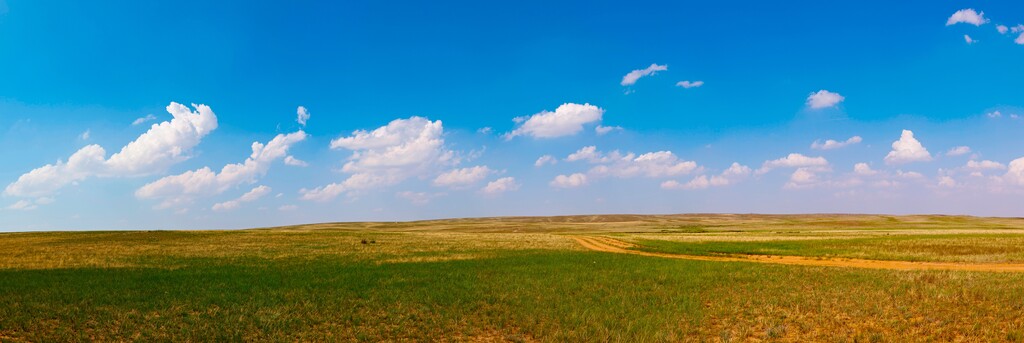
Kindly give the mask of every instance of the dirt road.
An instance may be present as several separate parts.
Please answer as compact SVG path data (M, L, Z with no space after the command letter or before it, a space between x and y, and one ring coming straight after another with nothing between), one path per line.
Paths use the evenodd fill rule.
M740 255L718 256L706 256L648 252L629 249L635 245L607 237L589 236L573 236L572 238L585 248L596 251L657 257L705 261L765 263L791 265L862 268L873 269L908 270L948 270L998 272L1024 272L1024 264L929 262L894 261L839 258L823 259L795 256Z

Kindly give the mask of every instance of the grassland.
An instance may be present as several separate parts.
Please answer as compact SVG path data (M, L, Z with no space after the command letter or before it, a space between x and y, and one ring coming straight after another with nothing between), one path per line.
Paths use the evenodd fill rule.
M685 215L681 216L591 216L528 218L492 218L396 223L343 223L232 231L57 232L0 234L0 341L118 341L127 340L226 341L672 341L1022 341L1024 331L1024 273L879 270L683 260L588 251L571 238L578 235L610 237L636 245L637 250L698 255L756 254L974 263L1024 262L1024 219L929 216L843 216Z

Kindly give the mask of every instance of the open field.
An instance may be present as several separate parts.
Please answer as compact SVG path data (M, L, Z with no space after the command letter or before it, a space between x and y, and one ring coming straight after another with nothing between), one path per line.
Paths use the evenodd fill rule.
M355 341L892 341L1023 341L1024 333L1024 273L951 270L881 269L764 263L742 259L829 261L859 260L960 265L1023 265L1024 219L933 216L769 215L709 215L641 216L624 215L528 218L490 218L394 223L343 223L232 231L57 232L0 234L0 341L188 340ZM577 240L603 242L627 253L594 251ZM681 255L708 259L662 258Z

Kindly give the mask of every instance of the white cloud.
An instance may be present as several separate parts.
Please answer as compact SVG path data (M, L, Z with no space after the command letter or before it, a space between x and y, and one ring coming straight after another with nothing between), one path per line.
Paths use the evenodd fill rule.
M42 196L51 194L65 185L73 183L101 173L105 170L104 149L98 145L93 144L82 148L76 152L69 158L67 163L58 160L55 164L50 164L33 170L20 176L17 180L6 187L4 194L13 196L30 197Z
M650 178L667 177L689 174L699 169L695 161L687 161L681 160L670 151L658 151L642 154L635 157L632 153L616 158L610 159L609 163L596 166L590 169L588 174L596 176L612 176L620 178L628 178L641 176ZM609 158L605 156L604 160Z
M676 86L682 87L687 89L700 87L705 84L704 83L703 81L691 81L685 80L677 83Z
M306 126L306 124L309 118L310 118L310 114L308 110L303 106L298 106L297 109L297 115L296 122L300 124L302 126Z
M602 121L604 110L588 103L583 105L572 103L564 103L553 112L543 111L528 117L519 117L514 120L521 125L506 135L506 140L518 136L526 135L536 138L553 138L574 135L583 130L583 125Z
M280 211L293 211L298 209L298 206L294 205L283 205L277 208Z
M255 201L270 193L271 192L271 188L267 186L261 185L252 189L236 199L220 203L213 205L212 210L217 211L224 211L238 208L242 203Z
M731 166L720 174L721 175L713 176L710 180L710 184L713 186L723 186L732 184L752 174L752 169L744 165L734 162Z
M582 173L576 173L569 175L559 175L554 178L549 184L553 187L558 188L573 188L582 186L587 184L588 180L586 175Z
M493 171L486 166L475 166L466 168L456 169L438 175L433 181L433 186L444 187L462 187L469 186L482 180Z
M964 37L965 42L969 45L972 44L976 43L977 41L969 36L970 35L965 34Z
M477 130L477 132L481 134L489 134L494 130L490 127L484 127Z
M593 163L604 163L621 158L618 151L614 151L611 156L605 157L603 153L599 152L595 146L586 146L567 156L566 161L572 162L584 160Z
M41 197L34 200L30 200L24 199L18 201L6 207L6 209L11 210L28 211L37 209L41 205L46 205L55 202L54 198L46 197Z
M863 139L859 136L853 136L842 142L830 139L823 142L817 141L813 142L811 146L812 149L823 150L839 149L847 146L860 143Z
M81 134L80 133L79 139L82 140L89 140L91 135L91 130L88 130L88 129Z
M823 170L829 168L829 162L823 157L810 157L797 153L792 153L784 157L773 160L769 160L764 162L757 172L759 174L764 174L776 168L811 168Z
M984 18L984 12L977 12L973 9L970 8L966 9L962 9L957 11L947 19L946 27L952 25L959 23L964 23L971 24L977 26L983 25L988 22L988 19Z
M1010 32L1013 33L1020 33L1024 32L1024 24L1019 24L1015 26L1010 28Z
M820 90L817 92L811 93L806 100L806 105L812 109L820 109L834 106L843 101L844 101L845 97L837 93L834 93L827 90Z
M1006 34L1008 31L1009 30L1007 26L1003 25L997 25L996 27L997 31L1001 34Z
M265 145L256 141L252 145L252 154L242 163L225 165L219 173L213 171L208 167L190 171L181 174L164 177L141 187L134 193L136 197L142 199L164 199L158 208L165 208L189 204L194 197L215 195L242 184L253 183L268 171L273 162L286 156L290 147L306 138L306 134L302 130L288 134L279 134Z
M158 119L152 114L148 114L144 117L141 117L134 120L131 125L135 126L140 125L147 122L152 121Z
M195 112L182 105L173 102L166 108L173 117L171 121L155 124L145 133L123 147L121 151L106 159L106 151L98 145L89 145L80 149L69 158L67 163L60 161L37 168L20 176L18 180L8 185L4 190L5 195L28 197L48 195L69 184L95 176L106 177L121 177L146 175L162 171L174 164L188 159L191 151L200 141L204 137L217 127L217 118L210 108L204 105L193 105Z
M689 190L704 189L711 187L718 187L733 184L747 177L752 174L751 168L734 162L731 166L718 175L714 175L710 177L703 175L698 175L685 184L674 180L669 180L662 183L660 188L667 189Z
M298 159L290 155L289 155L284 158L284 162L286 165L304 167L308 166L308 163L304 161Z
M970 160L966 163L965 167L969 169L978 170L985 170L992 169L997 170L1006 169L1006 166L1001 163L989 160L976 161L974 160Z
M919 179L924 178L924 175L918 172L911 171L907 172L905 172L901 170L897 170L896 175L897 177L907 179Z
M485 187L481 189L481 193L493 195L503 193L509 191L513 191L518 190L520 186L513 177L504 177L488 183Z
M909 130L903 130L900 139L892 143L892 149L884 159L887 164L898 164L914 162L920 162L931 161L932 157L925 147L915 138L913 132Z
M688 182L684 184L679 182L675 180L669 180L662 182L660 186L662 189L677 190L686 190L705 189L711 186L708 178L704 175L700 175L695 177Z
M946 152L947 157L948 156L960 156L965 155L971 152L971 149L967 146L958 146L953 148L952 148Z
M659 71L664 71L668 70L667 65L662 65L652 64L644 69L640 69L634 70L628 73L622 78L621 85L624 86L629 86L634 84L642 77L652 75Z
M172 102L166 109L173 116L173 120L153 125L150 129L135 140L122 148L120 152L113 154L107 162L111 173L122 175L145 175L164 170L169 166L189 158L188 152L200 142L202 138L218 127L216 116L208 106L192 104L196 111L189 110L186 106Z
M866 163L856 163L854 166L854 173L858 175L865 176L869 176L877 174L878 172L874 170Z
M816 172L820 170L810 168L802 167L796 169L791 175L789 181L784 186L784 188L791 189L795 189L811 187L819 183L819 179Z
M948 176L939 176L938 179L938 186L942 187L951 188L957 186L956 182L952 177Z
M443 126L441 121L431 121L422 117L411 117L407 119L397 119L372 131L356 130L350 136L338 138L331 141L331 148L353 150L352 154L341 170L352 175L340 183L334 183L313 189L304 189L300 190L302 200L326 201L334 198L343 193L363 190L395 184L413 176L422 175L435 171L440 167L452 165L456 163L453 151L444 148Z
M1021 186L1019 185L1024 185L1024 157L1022 157L1014 160L1009 163L1007 173L1003 175L1002 180L1011 184Z
M434 198L439 197L444 195L444 193L430 193L420 192L404 191L396 193L396 197L401 198L407 200L416 205L423 205L427 204Z
M557 159L550 155L543 155L536 160L534 164L535 167L541 167L545 165L552 165L557 164Z
M11 210L28 211L33 210L39 207L31 201L27 200L20 200L6 207L6 209Z
M595 131L597 135L602 135L618 130L622 130L624 129L620 126L606 126L598 125L595 127Z
M992 112L986 113L986 116L990 118L1000 118L1002 115L1000 111L997 110Z
M1013 41L1017 44L1020 45L1024 45L1024 33L1022 33Z

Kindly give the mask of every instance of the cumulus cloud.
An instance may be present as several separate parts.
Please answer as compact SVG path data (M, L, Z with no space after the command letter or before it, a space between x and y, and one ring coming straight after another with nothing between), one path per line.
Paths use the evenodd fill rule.
M709 187L710 185L709 179L704 175L700 175L695 177L686 183L681 183L675 180L668 180L661 183L660 186L662 189L675 190L685 190L704 189Z
M298 159L290 155L289 155L285 157L284 162L286 165L304 167L308 166L308 163L304 161Z
M931 161L932 157L928 151L914 136L913 132L909 130L903 130L900 139L892 143L892 149L883 160L888 164L900 164L914 162L922 162Z
M680 159L670 151L658 151L654 152L645 153L635 157L632 153L626 155L608 164L599 165L592 168L589 173L596 176L610 176L622 178L643 177L655 178L662 177L668 177L688 174L698 169L698 165L693 161L685 161Z
M811 144L811 149L822 150L829 150L842 148L851 145L860 143L863 139L859 136L853 136L844 141L838 141L830 139L823 141L817 140Z
M520 186L513 177L503 177L489 183L481 189L481 192L485 194L492 195L500 194L505 192L518 190Z
M65 186L92 177L123 177L147 175L159 172L174 164L189 159L191 151L203 138L217 127L217 118L209 106L192 104L195 112L180 104L172 102L167 107L167 111L173 116L172 120L153 125L148 131L126 145L117 153L106 159L106 151L101 146L93 144L82 148L73 154L66 163L59 160L54 164L49 164L24 174L5 188L4 195L27 197L37 197L51 194Z
M957 146L953 148L952 148L946 152L947 157L948 156L960 156L965 155L971 152L971 149L967 146Z
M919 179L924 178L924 175L918 172L911 171L905 172L901 170L897 170L896 175L897 177L907 179Z
M271 192L271 188L267 186L261 185L252 189L241 196L239 198L213 205L212 210L217 211L225 211L235 209L241 206L242 203L255 201L263 197Z
M444 193L432 193L420 192L405 191L396 193L396 197L401 198L407 200L416 205L424 205L429 203L433 199L445 195Z
M701 170L696 162L683 160L679 158L670 151L664 151L650 152L639 155L632 153L623 154L617 151L606 153L600 151L594 146L586 146L569 155L565 160L570 162L585 161L594 165L585 173L576 173L586 177L567 175L560 175L550 184L556 187L569 185L578 186L584 185L596 178L606 177L627 178L639 177L656 178L670 177L690 174Z
M80 140L89 140L91 135L91 130L88 130L88 129L78 136Z
M146 116L135 119L132 123L133 126L141 125L142 124L151 121L156 120L156 116L152 114L147 114Z
M662 65L652 64L646 68L634 70L628 73L622 78L621 85L624 86L629 86L634 84L642 77L652 75L659 71L664 71L668 70L667 65Z
M122 148L120 152L113 154L107 162L111 173L123 175L144 175L162 171L174 164L189 158L189 153L194 146L198 145L202 138L218 127L216 116L208 106L193 104L194 112L185 106L177 103L172 102L166 109L173 116L173 120L153 125L150 129L135 140Z
M1001 34L1006 34L1009 30L1009 28L1007 26L1003 25L997 25L996 27L997 31Z
M301 200L326 201L334 198L343 193L363 190L395 184L413 176L422 175L432 172L441 167L456 164L454 152L444 148L443 126L441 121L431 121L422 117L411 117L407 119L397 119L372 131L358 130L347 136L332 140L330 145L331 149L345 149L354 152L343 166L341 171L352 174L343 181L312 189L301 189Z
M854 166L854 174L862 176L869 176L878 174L878 171L873 170L867 163L856 163Z
M965 167L969 169L976 170L997 170L1006 169L1006 166L1001 163L995 161L987 160L978 161L970 160L966 163Z
M945 175L938 177L938 186L948 188L956 187L957 183L952 177Z
M574 135L582 131L585 124L600 122L603 116L604 110L588 103L583 105L572 103L564 103L553 112L543 111L528 117L518 117L514 119L521 125L506 135L506 139L524 135L536 138L553 138Z
M1022 157L1014 160L1009 163L1007 173L1003 175L1001 179L1006 182L1010 184L1019 186L1024 185L1024 157Z
M475 166L466 168L456 169L438 175L433 181L433 186L444 187L464 187L469 186L482 180L493 171L486 166Z
M828 169L830 165L828 161L823 157L811 157L796 153L792 153L784 157L778 159L765 161L762 165L762 167L757 170L757 174L764 174L774 169L781 168L811 168L821 170Z
M587 184L588 180L586 175L582 173L576 173L569 175L559 175L554 178L549 184L553 187L558 188L573 188L582 186Z
M534 164L535 167L541 167L545 165L553 165L557 163L557 159L554 157L550 155L543 155L536 160Z
M606 156L602 153L597 151L597 146L593 145L589 145L580 148L579 151L576 151L565 158L565 161L571 162L584 161L592 163L606 163L623 158L617 151L613 152L608 156Z
M963 9L957 11L947 19L946 26L950 26L959 23L971 24L977 26L983 25L989 21L988 19L984 18L984 12L977 12L971 8Z
M595 131L597 135L602 135L618 130L623 130L623 128L619 126L606 126L598 125L595 127Z
M969 36L970 35L965 34L964 37L965 42L969 45L976 43L977 41Z
M258 142L254 142L251 147L252 151L251 156L241 163L225 165L219 172L215 172L208 167L189 171L176 175L167 176L147 184L136 190L135 196L140 199L163 199L157 208L164 208L185 205L191 202L195 197L216 195L240 185L255 182L268 171L273 162L286 156L291 146L306 139L306 135L302 130L288 134L280 134L265 144Z
M666 181L661 184L661 188L666 189L694 190L699 189L705 189L711 187L716 187L725 186L736 183L752 174L752 169L738 163L734 162L731 166L718 175L714 175L710 177L706 175L700 175L695 177L686 183L681 183L677 181L673 180Z
M819 90L818 92L814 92L809 95L806 101L807 106L812 109L820 109L834 106L843 101L844 101L845 97L837 93L831 92L827 90Z
M310 117L310 114L308 110L303 106L298 106L296 111L297 115L296 122L300 124L301 126L305 126L307 122Z
M787 189L795 189L811 187L816 185L820 182L817 174L818 170L812 168L802 167L796 169L791 175L789 181L783 187Z
M705 83L702 81L691 81L685 80L677 83L676 86L685 88L685 89L701 87Z

